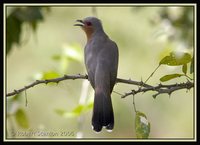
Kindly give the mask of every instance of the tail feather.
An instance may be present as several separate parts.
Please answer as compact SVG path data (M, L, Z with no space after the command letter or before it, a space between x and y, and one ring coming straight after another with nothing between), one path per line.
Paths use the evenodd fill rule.
M93 112L92 120L93 130L95 130L97 132L101 131L103 126L105 126L107 130L112 130L114 126L114 117L112 105L111 98L110 94L109 96L102 93L95 93L94 103Z

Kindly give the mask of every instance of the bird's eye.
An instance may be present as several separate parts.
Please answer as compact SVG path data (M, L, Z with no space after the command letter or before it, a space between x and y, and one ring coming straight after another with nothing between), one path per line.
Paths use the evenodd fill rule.
M93 24L90 22L86 22L87 27L88 26L91 26Z

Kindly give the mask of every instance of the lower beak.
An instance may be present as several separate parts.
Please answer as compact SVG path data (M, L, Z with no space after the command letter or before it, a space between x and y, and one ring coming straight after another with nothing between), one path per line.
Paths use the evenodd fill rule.
M74 24L74 26L82 26L80 27L84 26L84 22L81 20L76 20L76 22L81 22L78 24Z

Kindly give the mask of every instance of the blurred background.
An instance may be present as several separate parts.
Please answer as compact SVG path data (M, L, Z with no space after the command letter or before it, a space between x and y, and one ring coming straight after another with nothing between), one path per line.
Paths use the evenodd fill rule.
M102 6L91 7L87 6L47 6L36 7L18 6L16 7L6 6L6 39L7 44L6 49L6 92L8 93L29 84L37 79L49 79L65 75L86 74L86 70L84 65L83 52L86 41L86 37L83 31L79 28L74 26L75 20L84 18L88 16L95 16L101 19L105 31L111 39L115 41L119 48L119 57L118 78L131 79L137 81L146 80L158 65L160 60L171 51L180 51L187 52L193 55L194 43L193 33L194 17L194 6L188 6ZM7 114L6 129L8 138L109 138L132 139L136 138L135 131L135 113L133 109L132 96L122 99L120 95L112 92L112 97L115 119L115 127L111 134L104 129L98 135L92 130L91 126L93 91L87 80L67 80L56 84L40 84L18 95L7 98L6 103ZM135 96L135 101L137 109L145 114L151 125L149 138L157 139L161 138L168 139L187 138L189 139L194 137L194 88L190 90L180 90L175 92L170 95L162 94L155 99L152 96L155 92L140 93ZM147 83L155 86L161 81L158 79L167 74L182 72L180 66L161 66ZM114 90L122 94L128 92L132 89L138 89L138 86L129 85L120 83L115 86ZM187 81L186 77L180 77L163 83L168 84L178 83ZM193 73L188 75L192 77Z

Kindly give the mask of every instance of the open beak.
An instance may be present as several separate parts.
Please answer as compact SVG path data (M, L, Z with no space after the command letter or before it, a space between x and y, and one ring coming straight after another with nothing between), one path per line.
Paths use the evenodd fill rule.
M74 24L74 26L82 26L80 27L84 26L84 22L81 20L77 20L75 21L80 23L78 24Z

